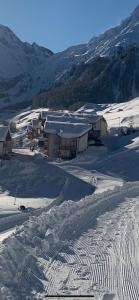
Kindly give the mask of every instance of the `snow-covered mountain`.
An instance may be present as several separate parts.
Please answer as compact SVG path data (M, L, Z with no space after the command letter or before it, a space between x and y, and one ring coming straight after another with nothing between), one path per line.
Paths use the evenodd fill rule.
M8 106L17 102L27 101L32 99L32 97L42 91L46 91L53 88L58 81L65 76L66 78L67 71L74 65L78 65L81 63L85 63L92 62L96 56L106 56L111 57L120 53L125 50L130 46L139 46L139 7L138 5L131 15L119 25L101 34L97 37L93 37L90 41L85 44L70 47L64 51L54 54L49 50L34 43L31 45L28 43L23 42L8 28L4 26L0 25L0 102L0 106Z
M34 43L31 45L28 43L24 43L8 28L4 26L0 25L0 67L1 65L0 72L0 77L4 79L9 79L7 78L15 77L21 75L21 73L33 73L33 69L35 68L34 63L38 68L39 64L43 64L45 59L52 55L51 51L45 48L41 47Z
M111 56L115 54L121 52L122 48L126 49L131 45L139 46L139 4L136 8L128 18L121 22L121 24L104 32L97 37L94 37L85 44L70 47L64 51L53 56L51 60L52 66L55 65L57 71L61 71L60 67L64 69L63 74L65 71L65 63L67 68L71 64L75 63L87 62L99 55L102 56Z
M56 86L60 84L60 87L53 89L48 93L40 95L34 99L34 103L38 105L42 104L51 106L64 105L70 102L86 101L99 103L108 102L117 102L126 101L139 95L138 83L139 81L139 74L138 70L139 62L139 13L139 6L137 6L130 16L119 25L103 33L99 36L95 37L85 44L71 47L64 51L55 55L48 60L48 64L51 63L51 69L49 73L52 82L56 80ZM83 63L88 65L87 67L83 67ZM96 61L97 63L97 72L96 71ZM104 58L100 60L99 56ZM54 79L54 70L56 70ZM102 65L98 68L98 64ZM74 73L75 76L71 77Z
M46 70L46 62L49 57L53 55L51 51L34 43L31 46L29 43L23 42L8 28L0 24L0 103L5 105L9 105L17 101L28 100L43 86L43 78L42 73L44 74Z
M138 47L139 45L139 5L138 5L131 15L123 21L121 23L119 26L112 28L103 33L98 37L93 38L89 41L88 46L90 57L97 55L112 55L116 53L117 51L121 50L121 47L126 48L130 45L136 44Z

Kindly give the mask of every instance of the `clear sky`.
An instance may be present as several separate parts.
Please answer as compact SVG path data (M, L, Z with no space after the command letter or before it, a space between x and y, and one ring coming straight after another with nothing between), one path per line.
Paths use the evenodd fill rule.
M0 0L0 23L9 27L24 41L34 42L47 47L55 52L61 51L70 46L85 42L107 29L120 23L120 21L129 15L135 7L139 4L139 0Z

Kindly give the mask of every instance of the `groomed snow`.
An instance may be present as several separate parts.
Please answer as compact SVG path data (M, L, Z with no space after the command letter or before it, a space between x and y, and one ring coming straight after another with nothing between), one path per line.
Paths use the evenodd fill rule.
M138 283L138 241L137 237L138 229L138 217L137 210L139 207L138 202L139 188L138 183L127 183L121 188L117 188L113 191L97 195L87 197L77 202L68 201L57 207L52 208L49 212L43 213L38 217L33 217L17 230L15 235L6 239L1 249L0 261L1 269L0 277L1 293L1 299L5 299L2 294L3 289L8 297L9 293L16 299L22 298L35 292L36 296L38 291L44 297L45 294L59 293L78 294L86 293L91 295L94 294L96 299L102 299L102 296L106 293L117 295L120 300L126 295L127 299L138 299L138 292L139 288ZM18 284L18 289L13 289L14 284ZM12 287L10 283L14 275L14 279Z

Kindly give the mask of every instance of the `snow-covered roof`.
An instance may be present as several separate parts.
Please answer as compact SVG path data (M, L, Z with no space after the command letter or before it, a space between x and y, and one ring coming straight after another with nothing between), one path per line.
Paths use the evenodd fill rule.
M90 113L91 114L81 113L83 114L65 115L59 115L61 116L53 115L48 115L46 118L47 122L48 121L63 122L74 123L91 124L95 124L96 123L104 117L101 115L92 114Z
M82 123L88 124L88 119L81 116L72 115L68 114L70 115L57 116L53 115L48 115L46 119L46 121L56 122L75 123L79 123L84 124Z
M75 112L77 113L94 113L96 110L96 104L92 103L87 103L84 105Z
M74 114L75 115L79 117L81 117L87 119L89 124L94 124L103 118L104 118L103 115L99 114L100 115L96 114L96 104L90 103L88 103L86 104L76 111Z
M9 133L9 128L6 126L0 126L0 141L3 142L5 141L8 131Z
M52 116L64 116L66 113L63 111L52 111L48 110L46 111L41 111L40 115L41 117L41 119L45 120L47 116L51 115Z
M57 134L58 135L65 138L69 138L80 137L86 133L92 128L91 125L78 123L71 123L48 121L46 121L44 127L44 131L47 133Z
M91 124L95 124L96 123L104 117L101 115L99 115L91 113L82 113L75 116L80 117L81 117L87 120L87 123Z
M87 106L83 106L82 108L74 113L68 113L64 111L52 111L48 110L44 111L44 110L40 112L41 119L50 121L63 122L77 123L94 124L101 119L102 119L103 116L102 115L98 115L94 112L90 110L91 111L82 110Z

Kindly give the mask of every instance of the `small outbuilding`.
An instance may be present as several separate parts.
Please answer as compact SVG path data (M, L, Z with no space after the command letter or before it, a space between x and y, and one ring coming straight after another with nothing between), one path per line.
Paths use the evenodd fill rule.
M0 128L0 157L3 157L10 154L12 151L12 146L13 146L11 134L9 128L9 127L1 125Z

